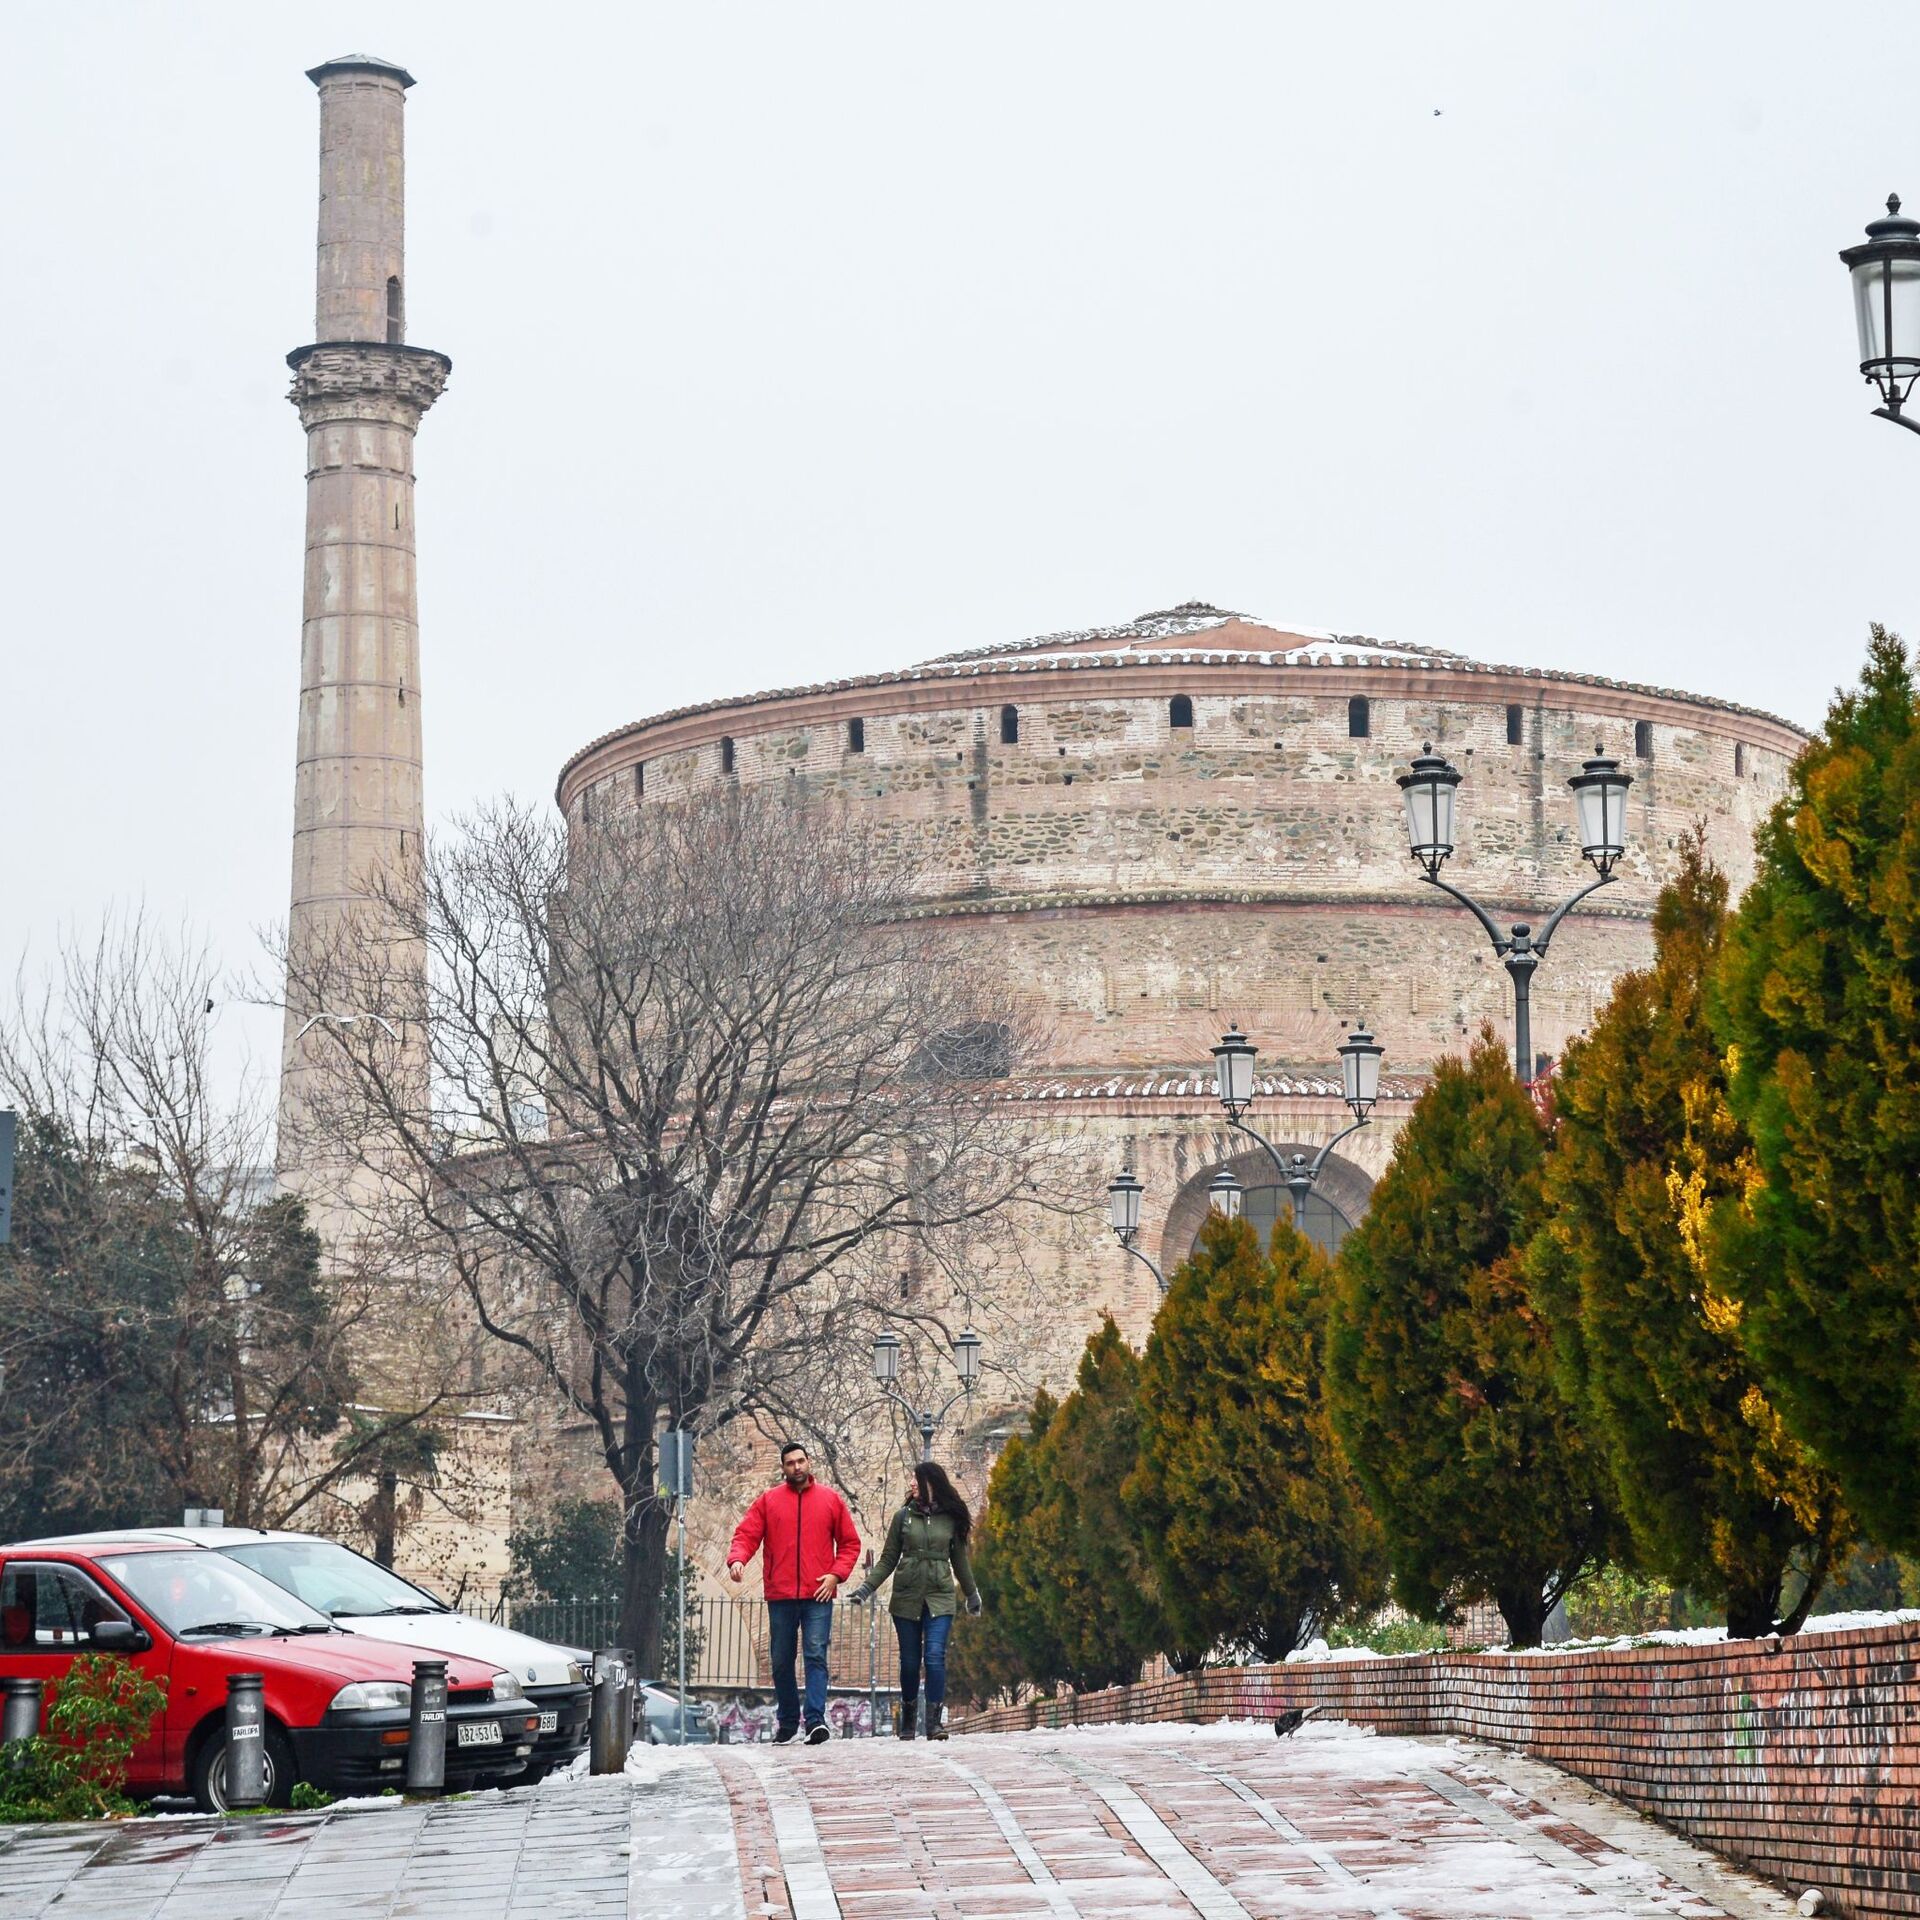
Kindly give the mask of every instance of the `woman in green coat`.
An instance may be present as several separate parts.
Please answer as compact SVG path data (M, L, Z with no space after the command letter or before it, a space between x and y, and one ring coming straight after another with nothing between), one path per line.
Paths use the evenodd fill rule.
M916 1467L909 1499L892 1517L882 1557L850 1600L855 1605L867 1603L889 1575L894 1576L889 1606L899 1645L901 1698L900 1738L913 1739L922 1666L926 1669L926 1738L943 1741L947 1736L941 1723L946 1679L946 1651L955 1613L956 1591L964 1592L968 1613L980 1613L981 1601L967 1550L972 1520L966 1503L942 1467L927 1461Z

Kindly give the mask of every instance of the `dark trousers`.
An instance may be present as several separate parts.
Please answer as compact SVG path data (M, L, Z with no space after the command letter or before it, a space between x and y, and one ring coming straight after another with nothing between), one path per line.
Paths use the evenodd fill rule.
M919 1619L892 1617L899 1646L902 1701L912 1704L919 1695L923 1659L928 1707L943 1705L946 1681L946 1653L953 1622L953 1615L932 1616L924 1605Z
M795 1673L796 1651L803 1656L805 1679L804 1717L807 1728L824 1723L828 1681L827 1658L833 1610L832 1601L794 1600L768 1600L770 1622L770 1655L779 1727L792 1729L802 1722L802 1700Z

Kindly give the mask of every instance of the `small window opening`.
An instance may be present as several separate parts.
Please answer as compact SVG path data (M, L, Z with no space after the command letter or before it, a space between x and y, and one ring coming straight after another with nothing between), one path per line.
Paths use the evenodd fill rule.
M1192 702L1190 697L1183 694L1172 697L1169 704L1169 726L1175 729L1191 729L1194 723Z
M1651 759L1653 755L1653 730L1651 722L1642 720L1635 723L1635 752L1637 757L1644 759Z
M403 344L404 323L401 280L396 276L389 276L386 285L386 344Z
M592 791L590 787L582 790L580 805L580 816L583 826L591 824L592 816Z
M1348 720L1349 736L1353 738L1367 738L1370 734L1370 700L1363 696L1356 696L1349 700Z
M1509 745L1522 745L1524 740L1524 709L1521 704L1511 703L1506 706L1506 740Z
M1017 706L1010 704L1002 706L1000 717L1000 739L1003 744L1013 744L1019 741L1019 718Z
M847 722L847 749L849 753L858 754L865 752L864 718L854 717Z
M635 763L634 774L634 790L636 800L643 798L645 793L645 776L646 766L644 761Z
M1745 776L1746 768L1745 749L1743 743L1736 742L1734 748L1734 771L1736 779Z
M725 774L733 774L735 770L735 744L732 736L722 737L720 744L720 759L721 771Z

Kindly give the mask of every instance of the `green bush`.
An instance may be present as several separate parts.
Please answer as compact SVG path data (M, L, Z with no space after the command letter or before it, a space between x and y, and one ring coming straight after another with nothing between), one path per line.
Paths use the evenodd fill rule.
M303 1780L295 1782L291 1790L290 1805L294 1810L319 1810L334 1804L335 1796Z
M134 1807L122 1791L132 1751L146 1738L166 1699L165 1686L129 1663L112 1655L81 1655L58 1686L46 1711L47 1733L0 1750L0 1821L15 1822L92 1819L130 1813Z
M1394 1655L1448 1650L1451 1643L1447 1630L1435 1624L1403 1616L1335 1626L1325 1635L1332 1648L1364 1648L1383 1655Z

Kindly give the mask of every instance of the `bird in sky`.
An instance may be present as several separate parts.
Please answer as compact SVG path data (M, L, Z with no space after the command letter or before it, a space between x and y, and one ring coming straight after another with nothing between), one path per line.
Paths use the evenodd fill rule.
M399 1036L394 1028L383 1018L376 1014L346 1014L324 1011L314 1015L302 1026L295 1038L302 1038L315 1025L325 1022L346 1026L353 1026L363 1019L368 1020L380 1027L391 1038L397 1040Z

